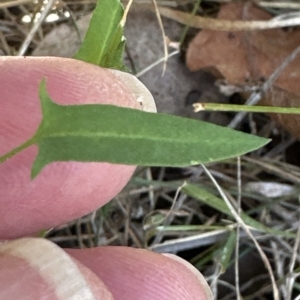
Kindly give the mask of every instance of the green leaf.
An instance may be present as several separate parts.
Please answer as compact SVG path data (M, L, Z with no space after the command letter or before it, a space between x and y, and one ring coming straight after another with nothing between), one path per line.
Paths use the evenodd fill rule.
M266 144L268 140L204 122L169 115L149 113L129 108L122 108L110 105L99 105L95 104L62 106L52 102L46 90L45 81L42 81L40 88L40 95L43 117L42 122L33 139L40 149L32 170L32 176L35 177L45 165L55 161L76 161L89 162L98 161L134 165L161 166L185 166L216 161L243 154L256 149Z
M236 231L231 231L229 236L226 241L225 246L220 249L221 255L220 260L221 268L220 272L223 273L226 271L229 264L229 262L232 256L233 251L235 248L236 241L237 235Z
M188 183L181 189L184 193L196 199L197 199L215 209L231 217L232 217L231 212L224 201L213 194L204 189L197 186L197 185ZM245 224L263 232L278 235L295 238L295 234L275 229L270 228L257 221L245 213L243 211L240 215Z
M122 57L124 52L125 40L123 33L124 28L120 23L122 19L124 11L120 0L98 0L90 22L89 27L83 42L79 50L75 55L74 58L80 60L97 65L102 67L124 70L125 68Z

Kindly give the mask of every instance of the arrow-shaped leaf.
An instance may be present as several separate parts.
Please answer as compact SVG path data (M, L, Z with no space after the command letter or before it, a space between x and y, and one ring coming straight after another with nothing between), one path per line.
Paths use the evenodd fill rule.
M243 154L256 149L266 144L270 140L239 132L212 124L170 115L149 113L128 108L122 108L110 105L99 105L95 104L62 106L54 103L46 92L45 80L40 85L40 97L42 106L43 120L33 140L39 146L39 152L32 169L32 177L36 176L44 166L54 161L78 161L87 162L98 161L134 165L161 166L184 166L215 161Z

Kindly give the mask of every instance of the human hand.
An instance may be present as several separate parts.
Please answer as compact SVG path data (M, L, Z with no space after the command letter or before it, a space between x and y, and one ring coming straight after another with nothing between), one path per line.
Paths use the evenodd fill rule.
M0 299L162 299L212 299L207 283L197 270L186 262L175 256L157 254L146 250L121 247L100 247L89 249L68 249L64 250L47 240L34 238L16 239L25 236L31 235L43 229L52 227L79 217L100 207L113 198L127 183L135 168L130 166L101 163L58 162L46 166L35 180L30 181L30 170L38 150L36 146L31 146L0 165L0 240L17 239L0 244ZM0 65L0 155L3 155L28 139L34 134L41 120L41 111L38 96L38 89L41 79L47 78L47 88L52 100L62 104L103 103L138 108L138 104L130 90L111 73L98 67L74 60L59 58L43 58L1 57Z

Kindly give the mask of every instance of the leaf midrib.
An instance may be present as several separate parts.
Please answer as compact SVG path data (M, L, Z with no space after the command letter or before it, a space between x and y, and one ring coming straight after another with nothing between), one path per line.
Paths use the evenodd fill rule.
M98 133L80 132L76 131L76 132L59 133L49 134L42 133L42 135L43 139L58 138L74 137L83 138L93 138L97 137L102 138L114 138L121 139L142 140L161 141L172 142L181 143L183 144L188 142L189 143L193 142L191 143L199 144L199 140L195 139L184 139L184 140L176 138L164 137L154 137L142 135L134 135L120 134L110 133L112 132L106 133ZM202 142L205 142L205 139L201 139ZM209 141L210 144L213 141Z
M98 64L99 66L101 61L104 57L105 52L107 52L107 45L109 45L108 41L112 38L111 37L110 35L107 35L105 39L103 41L103 45L105 45L106 46L102 47L101 53L99 50L98 60ZM114 28L115 21L117 18L117 14L118 16L119 9L118 9L114 11L115 13L116 14L110 19L114 21L109 24L111 24L109 28L110 29L109 32L112 32L113 26ZM121 24L117 25L120 26L120 25Z

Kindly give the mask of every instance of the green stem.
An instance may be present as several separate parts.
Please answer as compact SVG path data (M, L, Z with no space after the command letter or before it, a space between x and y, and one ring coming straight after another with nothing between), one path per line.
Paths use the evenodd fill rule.
M204 111L221 111L242 112L263 113L269 113L290 114L300 114L300 107L284 107L262 106L258 106L236 105L229 104L209 103L195 103L193 104L194 110L195 112Z
M35 137L32 137L24 143L2 156L0 156L0 163L2 163L6 161L8 159L17 154L23 150L36 143L36 141Z
M184 41L186 37L188 31L190 27L189 25L186 25L181 35L179 43L181 46ZM193 9L191 13L190 19L194 17L195 16L200 5L202 0L197 0L194 5Z

